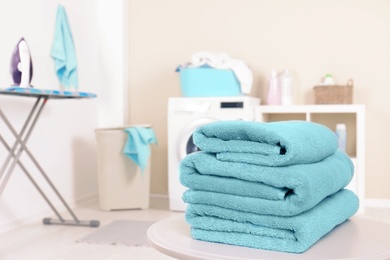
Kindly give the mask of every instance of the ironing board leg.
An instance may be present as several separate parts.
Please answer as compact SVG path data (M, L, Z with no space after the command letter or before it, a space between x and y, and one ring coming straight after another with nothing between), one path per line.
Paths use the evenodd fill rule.
M18 161L18 164L22 170L28 177L33 184L37 189L42 196L43 196L45 200L49 205L54 212L61 221L65 221L64 220L55 208L50 201L45 195L44 193L32 177L28 172L24 165L23 166L22 162ZM0 140L9 152L11 152L11 149L6 142L2 136L0 136Z
M100 223L98 220L82 221L78 221L78 222L70 220L66 220L62 221L54 219L48 218L44 218L43 221L44 224L49 225L61 225L80 226L84 226L95 227L99 227Z
M27 126L32 117L34 119L33 120L28 130L27 131L26 136L24 140L21 140L22 136L18 135L12 126L3 113L1 113L1 116L3 120L14 135L16 139L14 146L10 151L8 157L13 157L14 159L4 178L4 181L1 183L0 188L0 197L4 190L7 183L16 165L19 160L25 146L25 144L28 140L38 118L46 102L46 98L41 104L35 116L34 117L32 112L26 121L25 126ZM22 145L21 146L21 147L15 156L14 152L18 144ZM23 128L21 134L23 134L26 129L27 128ZM36 108L34 104L33 110L37 109ZM41 100L38 98L37 103Z
M41 98L39 96L36 101L28 116L28 117L25 122L19 135L19 136L23 136L26 129L29 124L38 105ZM12 157L12 155L15 151L18 145L18 140L16 140L2 167L0 171L0 181L2 177L6 169L6 168L10 161ZM10 123L9 122L1 110L0 108L0 116L2 119L7 125L9 128Z
M31 133L43 108L46 103L47 99L45 98L34 117L33 116L41 97L39 97L33 107L24 125L20 134L17 133L0 109L0 116L6 124L12 133L17 139L11 149L0 134L0 140L9 152L8 156L0 172L0 180L11 158L15 158L13 162L0 186L0 197L17 163L18 164L45 200L47 202L58 218L58 220L47 218L43 219L43 224L56 224L65 225L84 226L97 227L101 224L97 220L85 221L80 221L73 212L58 191L47 175L27 147L26 144ZM50 186L56 194L72 217L74 220L65 220L58 212L39 186L28 172L19 159L23 151L25 151ZM32 118L33 120L24 140L21 139ZM14 153L19 143L21 146L17 154Z

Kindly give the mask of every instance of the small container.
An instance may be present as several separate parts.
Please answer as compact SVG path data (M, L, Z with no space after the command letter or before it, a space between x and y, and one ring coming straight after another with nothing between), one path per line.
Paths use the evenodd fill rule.
M268 88L267 103L269 105L280 105L281 103L281 94L279 82L277 75L277 71L276 70L272 70L270 75Z
M281 105L292 105L292 80L290 75L289 70L285 69L280 78L281 97Z
M346 125L344 124L337 124L336 127L336 133L338 140L338 146L339 150L343 151L344 153L346 150L347 135L346 132Z

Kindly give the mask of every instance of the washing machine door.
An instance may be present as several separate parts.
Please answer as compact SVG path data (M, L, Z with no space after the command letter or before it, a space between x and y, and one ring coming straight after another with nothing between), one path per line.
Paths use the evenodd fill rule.
M195 152L200 151L200 150L193 142L193 137L192 139L193 132L200 126L213 122L218 120L216 118L206 117L201 117L203 118L198 118L193 121L183 128L178 138L176 153L178 161L180 161L189 154Z

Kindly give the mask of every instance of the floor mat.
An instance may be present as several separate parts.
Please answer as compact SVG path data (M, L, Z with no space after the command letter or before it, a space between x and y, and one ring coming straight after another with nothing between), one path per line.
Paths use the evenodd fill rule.
M140 221L120 220L116 220L107 225L102 227L90 234L76 241L76 242L83 243L115 245L138 246L149 246L146 235L147 229L155 222L149 221Z

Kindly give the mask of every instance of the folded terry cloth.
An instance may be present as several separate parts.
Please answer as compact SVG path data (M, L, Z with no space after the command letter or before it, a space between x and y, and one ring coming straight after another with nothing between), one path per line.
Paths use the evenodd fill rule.
M180 180L183 185L189 188L183 195L183 199L186 203L205 204L260 214L289 216L298 214L313 207L326 197L346 187L353 177L354 166L349 157L344 152L336 151L334 154L319 162L311 164L294 165L282 167L272 167L241 163L219 161L214 154L199 152L191 154L184 158L180 165Z
M353 192L344 189L328 197L312 209L296 216L291 217L269 216L239 212L214 206L203 205L199 204L195 205L189 205L186 211L186 220L191 226L191 234L194 239L262 249L295 253L300 253L305 251L322 237L338 225L354 215L358 211L359 203L357 196Z
M71 30L69 25L64 7L62 5L58 5L57 13L54 38L51 51L51 56L55 63L55 67L56 73L60 81L61 85L67 89L71 87L77 90L78 88L77 60Z
M150 154L149 144L157 143L157 138L156 140L155 134L152 128L144 127L132 127L124 129L128 136L127 141L123 149L123 153L131 159L140 167L142 171L146 168Z
M321 161L335 152L338 146L337 138L334 132L328 128L320 124L306 121L286 121L265 123L244 121L217 121L200 127L194 132L193 136L194 144L202 150L208 152L217 154L217 159L224 161L237 162L271 166L283 166L287 165L311 163Z

